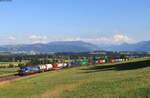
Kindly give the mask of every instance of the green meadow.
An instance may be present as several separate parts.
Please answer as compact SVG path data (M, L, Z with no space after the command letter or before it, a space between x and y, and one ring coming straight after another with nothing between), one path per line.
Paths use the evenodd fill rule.
M102 64L94 66L85 66L55 71L34 75L30 77L18 80L11 81L0 86L0 98L150 98L150 57L145 57L147 58L140 58L125 62L116 63L108 64Z
M19 67L15 67L13 68L0 68L0 76L8 75L12 74L17 73L17 72L19 69Z

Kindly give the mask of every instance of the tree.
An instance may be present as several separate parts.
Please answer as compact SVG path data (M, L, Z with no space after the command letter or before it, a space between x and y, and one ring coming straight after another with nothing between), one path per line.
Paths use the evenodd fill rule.
M31 66L37 65L41 63L40 60L36 59L33 59L26 64L26 65Z

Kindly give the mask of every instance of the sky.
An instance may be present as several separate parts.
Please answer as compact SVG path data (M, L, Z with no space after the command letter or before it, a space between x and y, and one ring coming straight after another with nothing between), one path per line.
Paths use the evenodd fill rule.
M126 42L127 43L134 43L136 42L150 40L150 0L0 0L0 45L11 44L25 44L42 43L46 43L54 41L85 41L98 44L118 44Z

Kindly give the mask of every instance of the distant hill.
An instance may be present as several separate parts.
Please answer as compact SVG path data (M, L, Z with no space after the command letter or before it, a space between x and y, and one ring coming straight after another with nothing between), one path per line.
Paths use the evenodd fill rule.
M97 50L115 51L129 51L142 52L146 52L150 51L150 41L143 41L138 43L132 44L124 43L120 45L97 45L86 42L80 41L55 41L57 42L52 42L45 44L36 44L20 45L12 45L0 46L0 51L7 52L24 53L32 53L30 52L37 53L43 53L60 52L89 52Z
M97 50L99 50L98 46L95 45L90 43L79 41L58 41L56 42L52 42L45 44L39 44L23 45L9 45L0 47L0 51L11 51L16 52L18 51L29 52L33 51L34 52L46 53L51 52L87 52Z
M141 42L140 42L133 44L124 43L120 45L114 45L103 47L100 46L101 49L111 51L131 51L144 52L149 52L150 50L150 41L143 41Z

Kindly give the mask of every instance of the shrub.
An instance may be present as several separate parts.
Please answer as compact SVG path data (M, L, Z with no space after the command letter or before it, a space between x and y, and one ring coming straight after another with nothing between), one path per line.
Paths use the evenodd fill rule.
M18 67L20 67L21 68L25 66L24 64L20 63L19 62Z
M8 68L13 68L15 66L13 64L9 64Z

